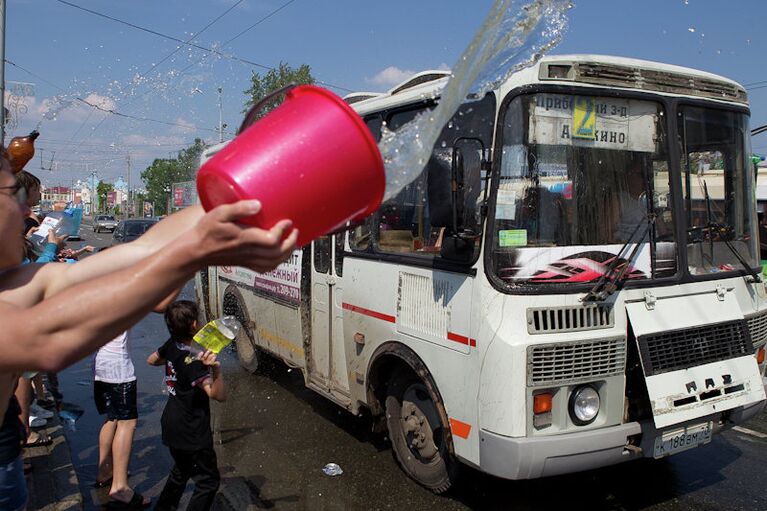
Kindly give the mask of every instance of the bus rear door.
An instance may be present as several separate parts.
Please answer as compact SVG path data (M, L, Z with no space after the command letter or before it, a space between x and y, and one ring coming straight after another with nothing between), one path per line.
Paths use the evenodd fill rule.
M309 370L309 383L319 390L345 405L349 403L349 385L343 334L343 321L342 296L343 292L342 265L342 236L324 236L314 241L312 248L311 295L311 336L310 347L307 359Z

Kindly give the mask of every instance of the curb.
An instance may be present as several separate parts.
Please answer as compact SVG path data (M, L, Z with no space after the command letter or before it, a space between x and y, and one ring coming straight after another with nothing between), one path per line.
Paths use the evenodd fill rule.
M48 426L37 431L47 434L53 440L52 445L23 449L24 457L32 462L32 472L26 476L29 496L28 511L81 511L83 507L83 499L80 492L78 479L73 466L70 451L61 421L57 412L54 417L48 420Z

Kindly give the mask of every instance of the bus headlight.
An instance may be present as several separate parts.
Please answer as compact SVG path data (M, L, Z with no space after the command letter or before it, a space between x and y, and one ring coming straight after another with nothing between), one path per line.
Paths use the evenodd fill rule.
M592 385L584 385L575 389L571 395L569 405L569 413L574 423L578 425L587 425L594 421L599 412L600 406L600 399L598 391Z

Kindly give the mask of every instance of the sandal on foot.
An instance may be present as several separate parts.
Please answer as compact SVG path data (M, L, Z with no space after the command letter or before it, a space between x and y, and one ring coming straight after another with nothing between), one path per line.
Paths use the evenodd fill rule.
M145 503L143 495L142 495L134 490L132 498L129 502L125 502L110 498L105 508L109 510L131 511L136 510L136 511L148 508L151 504L151 500Z
M47 446L52 444L52 439L47 434L36 432L32 432L37 434L37 439L31 442L27 439L21 446L29 448L36 447Z
M109 487L111 487L113 480L112 476L102 481L97 480L94 482L93 487L99 489Z

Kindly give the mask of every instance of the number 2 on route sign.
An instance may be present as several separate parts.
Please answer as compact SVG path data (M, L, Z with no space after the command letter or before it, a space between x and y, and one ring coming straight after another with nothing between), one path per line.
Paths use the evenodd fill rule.
M594 139L595 135L596 122L595 99L587 97L576 97L574 102L573 117L573 123L574 127L573 134L573 138Z

